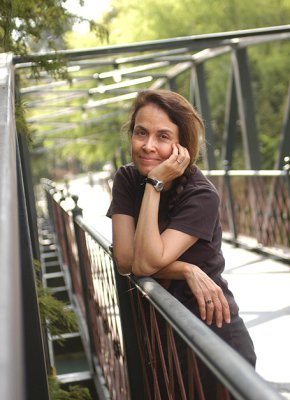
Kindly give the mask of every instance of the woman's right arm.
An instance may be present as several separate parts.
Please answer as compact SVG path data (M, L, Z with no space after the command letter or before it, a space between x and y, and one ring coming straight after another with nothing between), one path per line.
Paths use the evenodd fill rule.
M134 248L134 244L135 226L134 219L132 216L121 214L115 214L112 216L113 234L113 248L114 258L116 262L119 273L123 275L127 275L132 273L133 254Z

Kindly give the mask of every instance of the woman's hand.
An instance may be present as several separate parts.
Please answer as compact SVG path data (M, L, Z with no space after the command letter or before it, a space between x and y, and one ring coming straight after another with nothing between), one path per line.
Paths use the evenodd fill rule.
M179 144L172 144L172 153L170 157L154 168L149 172L148 177L156 179L162 180L165 184L171 182L178 177L182 175L189 164L190 160L190 157L187 149Z
M196 298L199 307L201 319L206 321L209 326L212 322L214 314L215 315L216 325L221 328L223 321L230 324L230 311L228 303L220 287L205 273L197 266L190 264L190 268L187 268L184 276L189 287Z

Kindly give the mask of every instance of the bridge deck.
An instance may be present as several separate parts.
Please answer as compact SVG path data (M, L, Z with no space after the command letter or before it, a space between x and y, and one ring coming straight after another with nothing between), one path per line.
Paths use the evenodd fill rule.
M223 243L223 249L226 260L226 269L224 275L239 305L241 315L249 330L254 343L257 355L257 372L265 379L274 383L285 396L290 399L290 371L289 367L290 351L289 339L290 323L290 266L264 255L236 247L228 243Z

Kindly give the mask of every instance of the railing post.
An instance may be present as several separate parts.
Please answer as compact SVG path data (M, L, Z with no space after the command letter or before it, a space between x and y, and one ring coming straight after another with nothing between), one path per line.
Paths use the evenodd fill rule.
M285 164L283 168L286 172L286 177L287 183L289 194L290 197L290 156L288 156L284 158L284 160Z
M283 168L286 172L286 176L285 179L287 180L286 184L288 188L288 194L290 198L290 156L286 156L284 159L285 164ZM288 247L290 247L290 238L289 234L288 235ZM288 225L288 233L289 233L290 225L289 227ZM289 219L287 223L289 224Z
M135 327L133 311L131 305L130 295L129 290L136 290L136 288L132 289L129 285L129 277L121 276L118 272L114 261L114 270L119 303L122 328L128 371L129 380L130 386L131 400L145 400L145 394L143 378L142 366L136 330L139 327Z
M238 235L237 228L235 210L233 197L229 173L229 165L227 160L224 160L223 165L224 163L224 169L225 173L224 177L225 187L227 195L227 200L228 208L227 206L230 230L232 234L234 242L235 241L236 241Z

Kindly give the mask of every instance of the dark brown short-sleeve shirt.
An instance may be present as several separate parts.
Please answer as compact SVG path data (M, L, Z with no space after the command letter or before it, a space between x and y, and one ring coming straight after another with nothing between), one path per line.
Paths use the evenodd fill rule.
M206 273L221 287L229 302L233 313L237 313L237 307L232 294L227 287L227 283L221 276L225 263L221 248L222 233L219 215L219 208L220 202L217 190L197 167L194 174L190 176L186 186L177 199L173 208L169 210L168 203L171 195L170 191L161 192L159 211L159 223L160 231L167 229L174 229L199 238L199 240L182 255L179 260L197 265ZM106 216L110 217L114 214L123 214L132 216L137 224L144 190L143 178L133 164L127 164L119 169L115 175L112 196L112 202ZM169 291L194 312L196 307L195 301L185 281L172 281Z

